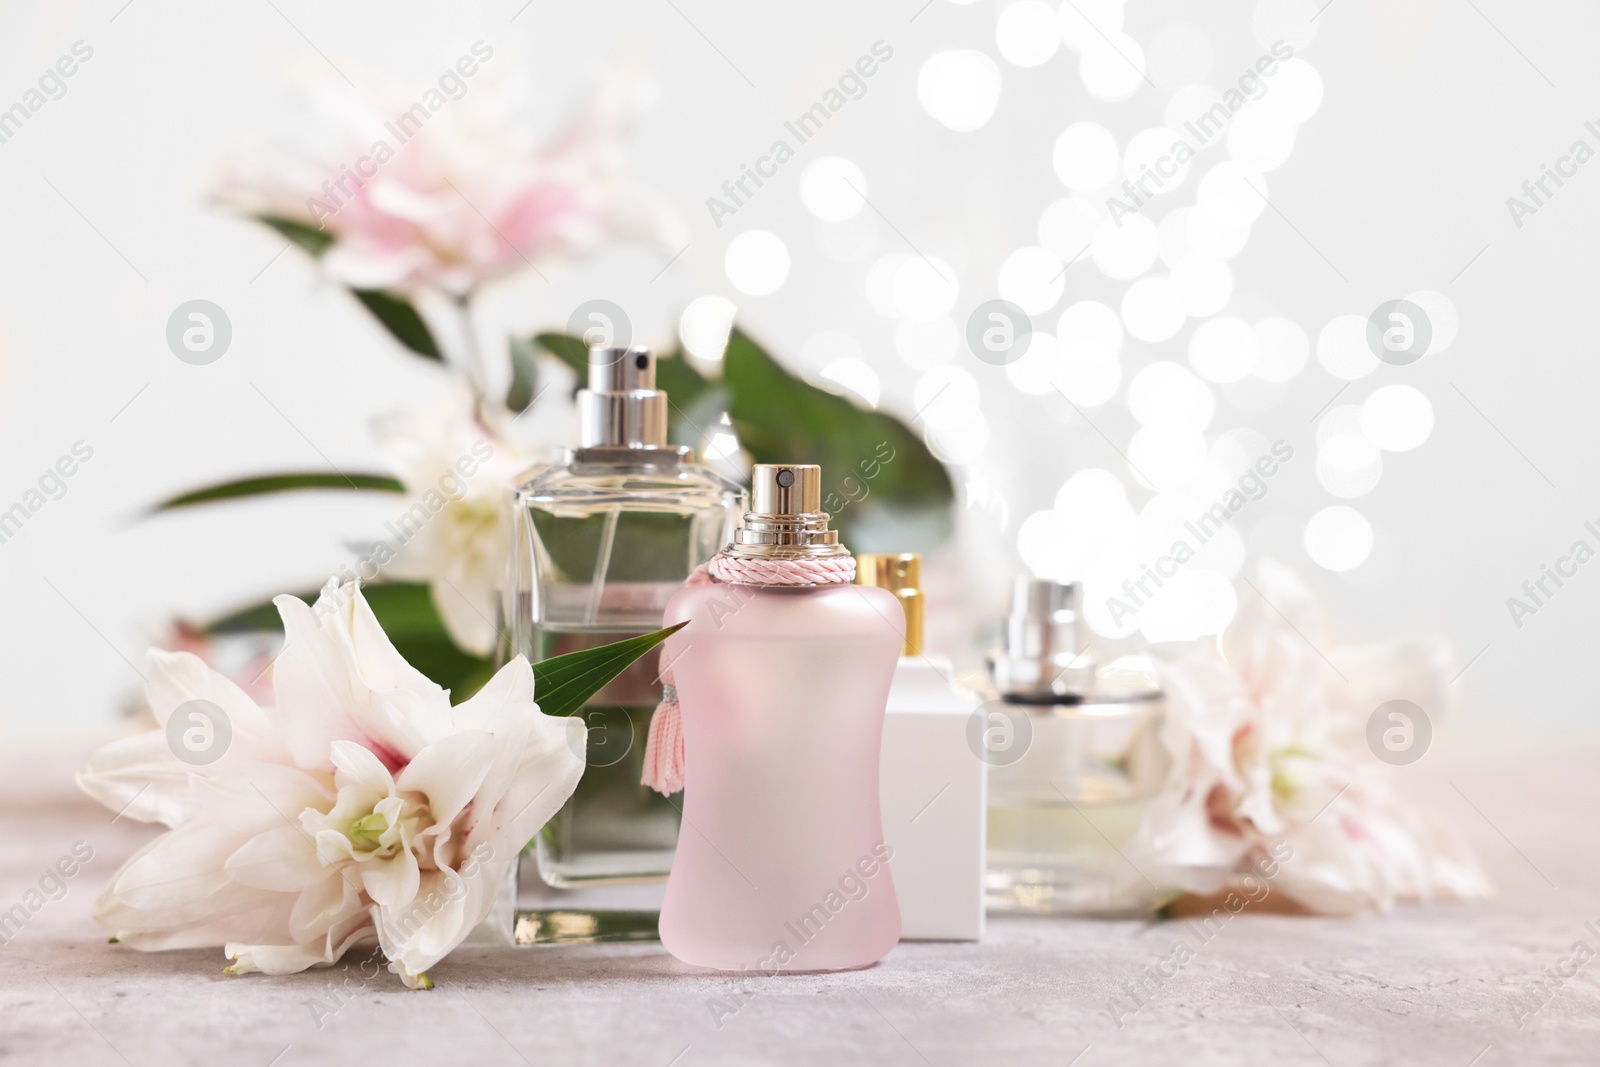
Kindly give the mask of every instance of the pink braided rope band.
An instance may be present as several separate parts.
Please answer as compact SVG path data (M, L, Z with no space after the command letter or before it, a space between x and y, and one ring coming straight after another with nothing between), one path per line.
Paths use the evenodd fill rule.
M765 559L741 557L719 554L709 561L706 568L716 580L728 583L758 585L781 585L785 586L848 583L854 580L857 565L853 556L786 559Z
M853 555L808 559L751 559L719 554L690 574L685 584L691 586L719 582L749 585L784 586L807 586L850 583L855 579L856 563ZM648 733L641 783L665 795L670 795L683 789L685 764L683 732L671 665L664 645L660 656L663 699L653 714Z

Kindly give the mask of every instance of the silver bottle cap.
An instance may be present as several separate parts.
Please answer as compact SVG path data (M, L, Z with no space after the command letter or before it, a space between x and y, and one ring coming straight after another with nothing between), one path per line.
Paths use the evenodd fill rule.
M1083 630L1081 614L1082 589L1080 583L1018 577L1014 583L1011 610L1005 625L1004 647L989 653L989 668L1000 694L1025 701L1082 698L1092 689L1095 669L1087 653L1087 636Z
M666 393L655 388L656 355L647 347L608 348L596 346L589 350L587 388L578 391L579 448L665 448L667 443L668 403Z
M756 464L752 471L751 511L747 513L728 550L730 554L750 558L812 558L846 556L850 552L839 541L837 532L829 529L829 515L821 510L821 468L808 464Z

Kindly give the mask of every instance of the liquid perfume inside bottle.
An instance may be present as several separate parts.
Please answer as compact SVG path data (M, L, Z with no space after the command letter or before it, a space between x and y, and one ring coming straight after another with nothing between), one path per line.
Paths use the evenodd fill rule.
M745 505L743 488L693 461L691 449L667 445L668 399L655 385L655 356L649 349L592 348L586 389L579 390L580 441L565 462L543 469L517 490L515 500L513 569L509 607L511 650L536 661L621 640L660 629L665 605L693 571L727 543ZM662 695L656 656L647 654L588 701L582 713L588 727L587 767L574 795L537 837L522 877L559 889L664 880L671 864L681 816L673 802L640 784L650 714Z
M990 654L985 763L989 762L986 897L991 911L1081 914L1147 914L1164 903L1162 893L1140 872L1134 842L1143 819L1166 782L1170 762L1159 739L1166 704L1154 666L1142 656L1127 656L1101 665L1088 654L1081 613L1080 584L1018 578L1002 647Z

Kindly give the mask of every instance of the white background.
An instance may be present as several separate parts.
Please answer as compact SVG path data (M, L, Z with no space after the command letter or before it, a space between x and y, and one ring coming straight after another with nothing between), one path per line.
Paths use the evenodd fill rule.
M490 303L497 330L560 327L578 301L602 295L626 306L641 337L666 343L685 302L711 292L736 298L742 323L797 367L806 342L825 329L853 335L884 382L883 406L909 417L916 373L895 354L892 323L867 303L862 278L875 257L913 246L952 265L961 277L956 322L993 293L1000 261L1034 237L1040 211L1066 193L1051 168L1051 145L1065 126L1091 118L1124 137L1160 122L1170 89L1147 86L1117 104L1091 98L1068 51L1031 70L999 58L995 2L758 5L692 0L627 3L211 3L146 0L40 4L0 3L0 106L9 106L78 39L95 55L0 155L0 508L8 506L80 438L95 456L0 552L0 741L106 733L139 680L131 665L174 614L202 617L276 592L317 586L387 514L382 505L332 498L256 503L146 520L139 511L171 492L250 472L325 467L380 469L366 430L369 415L423 402L441 385L436 371L404 355L303 257L269 233L206 203L207 180L227 152L283 131L294 72L331 63L357 81L373 71L424 87L476 38L529 67L554 123L584 92L603 58L629 59L658 79L662 95L636 141L632 172L675 202L692 229L688 251L653 283L664 258L627 250L511 288ZM1460 310L1461 333L1447 352L1354 382L1341 403L1389 381L1412 383L1430 397L1438 424L1421 449L1387 457L1381 484L1356 502L1378 531L1373 558L1352 572L1333 575L1306 559L1297 530L1332 499L1313 478L1314 418L1344 384L1312 361L1267 413L1245 414L1220 390L1214 430L1248 424L1299 452L1241 533L1306 574L1352 639L1432 629L1451 638L1466 663L1457 736L1593 734L1600 562L1593 562L1518 630L1504 603L1600 517L1591 471L1597 430L1592 237L1600 208L1600 162L1591 163L1519 230L1504 202L1600 118L1593 55L1600 15L1590 4L1492 0L1333 0L1301 54L1321 73L1326 95L1285 165L1270 174L1272 205L1233 264L1240 314L1290 316L1314 338L1326 322L1423 288L1444 292ZM1016 525L1085 465L1126 472L1117 454L1058 398L1020 395L1000 370L957 356L978 381L991 437L974 463L953 472L999 506L970 509L963 522L971 611L993 611L1016 557ZM718 230L703 204L879 39L895 57L752 202ZM807 153L846 155L863 169L879 219L870 255L843 266L827 257L796 189ZM927 56L948 47L987 51L1003 72L998 110L980 130L960 134L937 123L917 102L916 75ZM1189 5L1130 0L1126 32L1144 43L1175 19L1195 24L1211 42L1211 83L1223 85L1260 55L1249 2ZM233 348L211 367L180 364L163 342L171 309L196 296L218 302L233 320ZM728 240L755 226L781 235L794 261L785 286L763 298L734 292L722 269ZM1086 261L1071 268L1063 301L1115 299L1121 290ZM1172 342L1126 348L1123 375L1156 358L1182 361L1192 322ZM1135 427L1120 396L1092 417L1120 449ZM1193 201L1194 175L1172 203Z

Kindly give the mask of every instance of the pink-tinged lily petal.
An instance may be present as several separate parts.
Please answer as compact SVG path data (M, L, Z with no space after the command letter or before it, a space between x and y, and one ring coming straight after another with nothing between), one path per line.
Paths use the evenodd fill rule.
M421 972L463 941L501 895L521 847L571 794L583 769L583 723L541 715L534 700L532 669L519 657L471 700L452 710L445 692L403 664L354 585L325 589L326 609L319 614L293 598L281 603L290 643L275 680L279 707L259 718L269 734L215 773L189 773L181 795L173 782L163 793L166 806L182 803L182 819L115 872L94 915L134 948L157 949L224 944L236 962L229 971L287 973L332 962L353 945L381 940L393 947L391 968L410 986L426 984ZM161 768L158 731L91 761L119 785L132 767ZM169 664L194 687L210 683L176 658Z
M100 802L134 820L175 826L192 816L195 809L189 783L191 775L206 777L229 773L243 763L283 762L285 749L273 730L271 720L238 686L191 653L171 653L155 650L149 654L150 674L146 697L161 729L111 743L97 751L76 778L81 788ZM195 700L206 701L224 716L226 724L205 723L212 730L227 730L228 741L219 758L200 765L178 759L165 730L172 713ZM206 709L202 714L208 718L216 712Z
M142 848L116 873L95 904L94 919L114 931L121 940L135 947L152 949L215 946L242 930L264 938L287 938L288 896L236 883L227 877L221 866L236 840L230 832L191 823L163 835Z
M371 751L356 742L340 740L333 742L330 748L330 757L335 769L335 781L341 790L347 787L356 787L380 797L391 794L395 787L394 779L389 770Z
M478 793L494 762L496 743L495 735L486 732L467 730L442 739L422 750L400 774L394 783L398 790L424 794L436 825L450 825Z
M385 637L355 585L342 590L330 585L318 602L321 615L294 597L282 596L275 599L285 625L286 645L274 672L277 712L294 762L306 768L326 768L332 743L339 740L353 740L378 756L388 766L399 767L420 749L427 739L427 716L449 705L445 692L409 667ZM363 629L360 652L350 631L352 624Z

